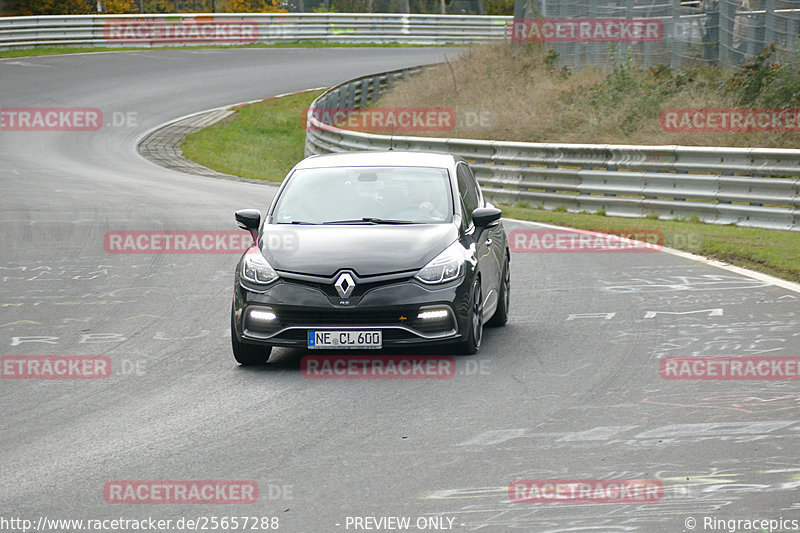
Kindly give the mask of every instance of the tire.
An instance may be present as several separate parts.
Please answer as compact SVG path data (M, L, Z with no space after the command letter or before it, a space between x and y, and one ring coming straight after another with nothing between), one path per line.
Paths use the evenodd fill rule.
M479 350L483 334L483 304L481 287L479 278L475 280L472 288L470 302L470 314L469 314L467 338L456 346L456 352L461 355L470 355L474 354Z
M502 327L507 323L509 307L510 289L510 272L508 255L507 254L504 263L500 292L497 308L493 316L486 324L492 327Z
M234 320L234 313L232 308L231 315L231 337L232 349L235 360L241 365L246 366L263 365L268 361L271 351L271 346L266 346L243 343L238 340Z

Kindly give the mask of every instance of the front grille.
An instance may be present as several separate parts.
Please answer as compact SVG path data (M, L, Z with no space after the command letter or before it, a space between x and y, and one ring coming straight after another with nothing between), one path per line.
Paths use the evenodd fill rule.
M390 280L389 281L375 282L365 281L363 278L356 282L355 288L350 296L351 300L359 298L371 290L378 287L385 287L391 285L406 283L411 277ZM330 283L325 283L287 278L283 278L283 282L300 285L308 287L312 287L321 291L327 296L335 298L340 298L334 286L335 279L338 277L338 273Z
M327 325L355 326L360 325L408 325L417 317L417 307L407 308L391 307L366 311L362 310L353 311L345 310L329 310L286 308L280 308L277 312L279 322L284 326ZM402 316L406 320L401 320Z

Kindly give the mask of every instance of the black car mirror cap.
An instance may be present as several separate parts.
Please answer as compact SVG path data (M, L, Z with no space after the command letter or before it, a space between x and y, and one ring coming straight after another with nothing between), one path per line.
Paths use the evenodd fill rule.
M243 209L235 212L235 218L238 226L243 229L249 231L254 244L258 241L258 229L260 225L261 217L260 212L256 209Z
M474 210L472 214L473 223L476 227L481 228L486 227L499 220L502 215L502 211L494 207L479 207Z
M248 230L257 230L260 224L261 216L259 211L255 209L243 209L235 212L235 218L238 226L243 229Z

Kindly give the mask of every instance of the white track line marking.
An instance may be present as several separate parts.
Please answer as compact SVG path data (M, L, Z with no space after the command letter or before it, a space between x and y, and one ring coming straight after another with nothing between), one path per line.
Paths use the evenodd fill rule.
M723 269L753 279L766 282L772 285L777 286L795 292L800 293L800 284L765 274L729 264L722 261L713 260L706 257L666 247L662 247L660 251L686 259L702 263L706 265ZM599 231L583 230L574 228L564 227L537 222L508 218L504 217L506 221L527 224L550 229L554 229L579 233L590 234L603 233Z

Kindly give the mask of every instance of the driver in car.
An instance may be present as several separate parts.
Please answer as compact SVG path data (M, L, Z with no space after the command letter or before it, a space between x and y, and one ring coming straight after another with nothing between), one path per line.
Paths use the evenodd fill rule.
M436 221L445 221L447 209L445 203L446 198L442 198L442 195L432 194L429 188L420 188L419 204L419 211L425 214L433 220Z

